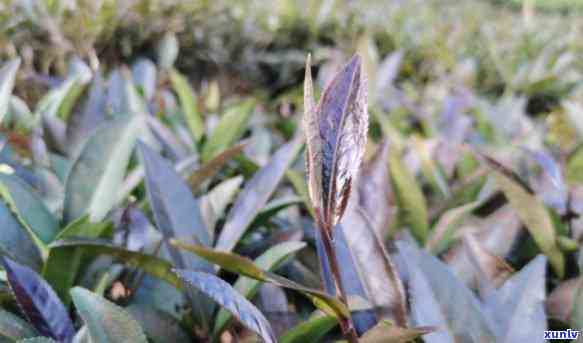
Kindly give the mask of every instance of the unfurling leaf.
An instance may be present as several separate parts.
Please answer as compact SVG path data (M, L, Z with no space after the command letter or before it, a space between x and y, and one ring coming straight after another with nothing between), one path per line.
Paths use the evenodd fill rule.
M352 184L360 167L366 143L368 123L366 79L362 70L362 62L360 56L356 55L336 75L326 88L317 106L313 97L312 83L309 57L307 62L304 89L304 128L307 139L307 164L309 193L313 205L323 225L331 230L340 220L346 207Z

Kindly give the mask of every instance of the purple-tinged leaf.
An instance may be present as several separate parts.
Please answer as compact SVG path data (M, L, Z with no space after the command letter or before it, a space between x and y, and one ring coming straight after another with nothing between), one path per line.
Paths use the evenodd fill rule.
M568 195L568 189L564 179L560 164L549 154L542 151L535 151L525 148L526 156L536 162L542 169L543 175L537 184L533 186L537 192L542 195L543 200L548 206L553 208L561 214L565 213L567 209Z
M355 55L336 75L324 91L318 105L314 107L309 57L306 68L304 104L304 128L307 141L307 165L309 194L317 214L327 229L332 229L340 220L344 212L352 186L352 181L356 178L362 159L366 143L368 124L367 99L367 87L360 56Z
M1 257L0 260L6 272L8 282L15 298L23 314L39 333L45 336L51 337L58 341L67 343L71 341L75 332L72 322L65 307L51 287L35 272L29 268L19 264L6 257Z
M88 98L82 110L73 112L68 120L66 131L67 152L70 157L76 157L83 146L84 141L91 133L95 129L106 120L106 108L104 84L101 73L97 72L90 88Z
M399 326L406 327L408 314L404 289L395 267L382 241L375 232L363 211L351 200L342 225L348 246L354 258L357 270L367 291L368 299L374 307L377 312L379 319L388 319Z
M390 177L388 168L389 150L389 142L385 140L377 149L374 155L363 165L358 182L358 203L369 219L372 226L378 237L384 237L388 235L391 222L396 214L395 201L392 190Z
M255 173L238 196L226 219L225 224L218 238L216 245L217 249L225 251L231 251L236 245L254 219L267 202L292 162L295 158L301 146L301 141L300 136L296 136L291 142L285 144L277 150L268 164Z
M165 152L167 152L172 159L176 160L180 160L186 158L190 153L189 149L179 140L171 130L167 127L157 118L153 116L147 116L146 121L152 133L160 143L163 148Z
M334 237L334 247L340 268L341 280L344 289L348 297L356 296L368 302L368 295L356 265L346 237L345 230L343 224L338 224L333 233ZM319 230L315 230L316 245L321 272L324 283L324 288L329 295L334 296L336 293L333 276L328 262L329 258L324 247L322 234ZM373 309L366 309L364 310L352 310L351 315L356 330L359 336L374 326L377 322L377 316Z
M202 272L197 272L185 270L176 270L176 272L186 284L194 287L205 294L210 297L240 320L242 324L252 331L256 333L267 343L276 343L277 339L274 334L270 324L260 311L251 303L235 290L233 289L231 285L214 275Z
M494 290L484 298L484 309L494 323L497 336L496 342L506 343L521 342L534 342L541 341L540 332L544 332L547 328L547 322L544 309L545 291L546 257L539 255L521 270L503 284L501 288ZM517 321L524 321L523 326L512 325Z

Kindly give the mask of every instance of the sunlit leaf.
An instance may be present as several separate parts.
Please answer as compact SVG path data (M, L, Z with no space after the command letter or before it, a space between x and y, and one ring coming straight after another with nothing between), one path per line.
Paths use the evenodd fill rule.
M318 105L314 105L309 57L306 66L306 76L304 82L304 128L307 144L307 162L308 184L311 201L327 230L331 230L339 221L343 214L349 197L353 179L355 179L363 157L366 142L368 126L367 93L366 78L362 69L361 58L356 54L336 75L324 91Z
M292 254L305 247L305 243L301 242L285 242L271 248L265 252L255 260L255 264L257 267L267 271L271 271L278 267L281 263L281 262ZM233 286L233 288L248 299L252 299L255 295L260 285L260 281L241 276ZM215 318L215 323L214 332L215 336L221 333L230 320L230 315L224 310L222 308Z
M20 65L20 59L14 59L4 65L0 69L0 123L2 122L8 110L8 106L14 85L17 71Z
M192 190L195 190L206 180L217 174L220 169L234 157L238 155L244 150L245 144L241 143L223 151L212 159L193 172L193 174L189 177L189 181Z
M198 245L190 245L175 240L170 243L179 248L184 249L204 258L210 262L218 265L228 271L261 281L265 282L269 282L281 287L292 289L300 292L308 297L315 305L328 314L335 315L347 316L348 312L344 305L336 299L325 294L318 290L308 288L275 274L266 271L258 267L249 259L236 254L211 249Z
M220 120L204 144L201 151L201 159L203 163L208 162L229 147L239 139L245 131L255 106L255 101L249 100L235 106L231 107L222 115Z
M337 321L335 317L321 314L318 314L307 320L301 323L288 331L281 337L280 342L283 343L316 343L321 342L321 338L329 331L337 325Z
M267 202L276 188L289 166L295 158L301 146L301 142L298 135L290 142L285 144L276 151L269 163L256 172L252 178L247 182L244 188L239 194L226 219L225 224L218 238L216 245L217 249L227 251L231 251L237 244L239 240L243 235L251 222Z
M423 327L409 328L396 326L388 321L382 321L375 327L366 333L361 340L362 343L404 343L412 341L422 336L437 330L439 328L431 327Z
M88 213L92 222L97 222L103 219L114 205L117 200L117 194L113 191L121 186L140 127L139 123L141 119L137 116L122 116L106 124L97 129L87 141L79 156L75 161L68 176L65 191L65 198L63 218L65 223L68 223Z
M221 279L211 274L184 270L175 270L181 279L189 285L194 287L209 296L234 316L238 318L242 324L259 335L266 343L276 343L277 339L274 334L270 324L260 311L251 303L235 290L227 283Z
M194 92L186 78L174 69L170 69L170 77L173 87L179 98L183 114L193 136L196 140L200 140L204 133L204 125L200 114L198 111Z

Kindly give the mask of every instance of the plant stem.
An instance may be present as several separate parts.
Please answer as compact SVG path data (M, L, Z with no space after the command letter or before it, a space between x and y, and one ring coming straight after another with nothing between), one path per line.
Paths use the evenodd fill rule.
M323 234L322 238L328 259L334 281L337 297L348 309L348 304L347 297L342 284L340 271L337 258L336 252L333 245L333 240L331 231L318 220L319 226ZM339 316L339 323L344 336L351 343L359 343L358 337L350 315L346 318Z

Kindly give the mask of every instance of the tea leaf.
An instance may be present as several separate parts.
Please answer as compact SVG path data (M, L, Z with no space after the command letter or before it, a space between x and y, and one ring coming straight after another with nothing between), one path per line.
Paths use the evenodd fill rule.
M368 297L381 319L389 319L399 326L406 327L408 316L404 288L394 265L381 240L379 239L363 211L357 207L351 208L350 204L342 225L346 236L348 245L354 257L362 280L367 290Z
M277 339L268 321L258 309L223 280L211 274L184 270L175 270L183 281L206 294L231 313L241 321L246 327L259 335L266 343L276 343Z
M111 343L121 343L125 342L148 343L147 339L138 323L123 309L98 295L80 287L76 287L71 290L71 296L78 312L87 326L92 340L96 342Z
M63 342L70 342L74 334L74 328L68 313L66 309L53 290L38 274L29 268L19 264L6 257L1 257L0 260L6 272L8 283L17 302L21 311L27 319L35 328L41 334Z
M361 58L356 54L336 75L324 91L317 107L313 106L312 85L310 67L308 58L306 69L304 105L304 126L307 142L307 165L310 195L313 204L323 223L330 229L338 223L344 212L352 185L352 180L356 178L364 152L368 128L367 93L366 79L362 70Z
M249 120L253 112L255 105L255 100L249 100L227 109L214 129L203 146L201 152L201 159L203 163L208 162L226 149L239 139L245 131Z
M191 185L191 189L194 190L198 188L204 181L210 178L216 174L221 168L233 158L243 152L243 150L247 143L241 143L234 146L223 151L209 161L193 172L193 173L189 178L189 184Z
M301 147L301 142L298 136L290 142L284 145L277 150L268 164L255 173L245 186L238 196L226 219L225 224L218 238L216 245L217 249L227 251L231 251L236 245L245 232L249 225L262 208L267 202L288 168L295 158Z
M184 76L174 69L170 69L169 74L172 85L179 98L183 114L184 114L186 122L195 140L200 140L204 133L204 125L200 114L197 109L197 105L193 90Z
M191 252L198 255L230 272L235 273L264 282L269 282L278 286L295 290L300 292L305 295L313 302L316 307L329 314L334 315L347 316L348 312L344 305L336 299L325 294L319 291L302 286L292 281L259 268L249 259L233 253L229 253L217 250L213 250L199 245L194 245L186 244L172 239L171 244L177 247Z
M8 339L11 341L34 337L38 335L36 331L29 323L17 316L10 312L0 309L0 338Z
M322 337L331 330L338 324L336 318L328 315L318 314L287 331L280 339L281 343L316 343L321 342Z
M88 213L92 222L101 221L115 204L118 195L113 191L121 186L140 127L140 118L136 116L122 116L97 129L87 141L74 163L68 176L65 188L65 198L63 218L64 222L68 223Z
M423 327L409 328L396 326L387 321L383 321L365 334L361 339L361 343L404 343L412 341L422 336L439 329L432 327Z
M255 264L257 267L267 271L271 271L275 269L288 257L299 250L305 247L305 243L301 242L285 242L272 247L255 260ZM242 276L240 276L233 286L233 288L248 299L252 299L255 295L260 285L260 281ZM229 314L223 309L221 309L215 319L214 334L216 338L224 329L231 318Z
M542 201L512 178L497 170L495 172L497 184L504 193L511 205L526 227L543 253L547 256L554 271L561 277L564 275L565 261L564 257L556 241L557 236L550 216Z
M0 69L0 123L2 123L5 116L6 116L10 99L14 85L17 71L21 63L20 59L15 59L10 61L4 65Z
M427 236L429 229L428 216L428 212L425 198L413 175L409 171L403 163L401 159L400 152L396 150L390 151L389 168L392 182L395 192L400 215L399 216L404 225L408 225L412 233L419 242L424 242Z

